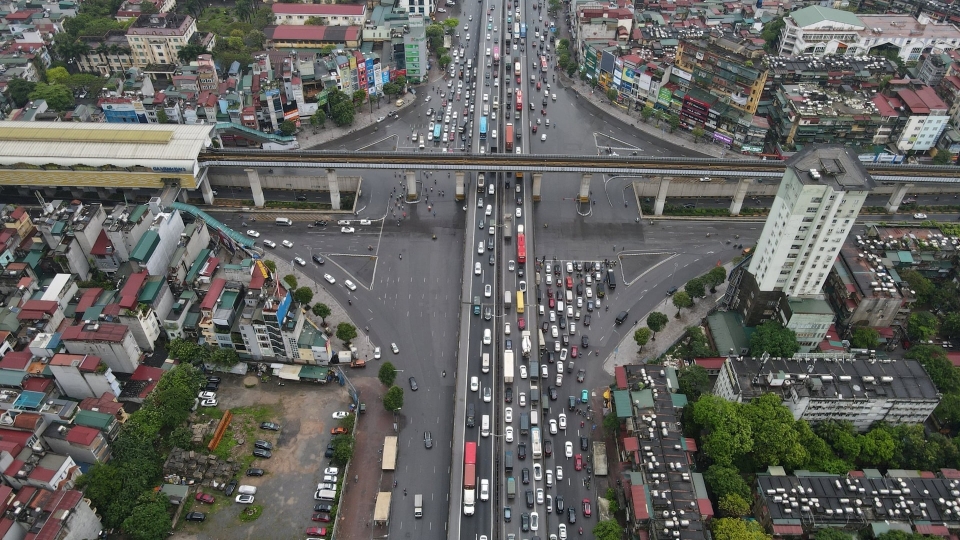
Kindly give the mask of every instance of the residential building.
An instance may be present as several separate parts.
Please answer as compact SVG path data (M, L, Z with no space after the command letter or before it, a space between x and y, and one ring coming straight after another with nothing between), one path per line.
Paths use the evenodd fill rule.
M270 6L274 16L275 25L305 25L308 20L314 18L320 21L322 25L331 26L363 26L366 19L366 4L293 4L275 3Z
M814 423L829 421L849 421L858 431L867 431L876 421L892 424L923 424L939 403L940 395L923 366L915 360L895 360L860 357L844 353L804 353L791 358L749 357L732 356L727 359L712 391L716 395L730 401L745 403L756 397L770 393L777 394L796 419Z
M402 12L405 12L409 15L418 15L429 19L432 15L436 13L437 4L435 0L397 0L395 9Z
M409 31L403 35L404 57L404 66L408 80L414 83L418 83L426 77L429 68L428 59L428 50L426 36L426 26L428 19L420 14L411 14L408 21Z
M144 234L151 226L156 216L148 204L134 206L126 205L119 205L115 207L103 224L109 243L104 245L105 251L108 247L112 252L100 255L91 251L95 259L102 257L116 257L119 261L124 262L130 259L132 253L142 238ZM97 266L101 267L101 262L97 260Z
M238 318L236 329L237 336L244 346L242 351L237 343L237 349L242 355L257 359L281 358L286 359L300 359L299 339L305 323L306 316L301 307L293 302L291 293L278 284L274 289L259 295L247 294L242 312Z
M179 63L177 53L183 46L187 45L197 30L195 21L191 16L172 13L160 13L139 16L135 22L129 27L126 34L129 46L133 53L133 62L136 67L144 68L151 65L174 65Z
M52 423L48 426L43 434L43 440L50 449L59 454L70 457L74 462L90 465L109 462L111 455L111 450L108 439L99 429L83 426L72 426L65 424Z
M361 44L361 26L311 26L282 25L266 29L268 47L278 49L317 48L333 45L338 45L350 48L358 48Z
M111 369L97 356L58 353L51 358L48 365L57 387L64 396L77 400L98 397L108 392L119 394L121 390L119 382Z
M168 340L195 338L197 334L196 328L200 318L200 314L196 292L191 289L182 292L164 321L164 329Z
M578 6L574 20L574 31L579 41L598 40L617 43L623 46L627 43L632 33L634 21L634 13L632 7L619 7L591 2Z
M123 324L92 322L66 327L62 333L62 339L69 353L74 354L99 356L115 373L132 373L140 363L142 352L128 327Z
M117 399L121 402L125 402L142 403L156 387L165 371L162 369L140 364L131 375Z
M906 117L905 123L896 142L896 147L902 152L926 152L934 147L943 131L949 123L948 107L930 86L925 86L915 90L905 89L896 92L897 101L900 105L901 115Z
M138 263L152 275L166 276L173 255L180 243L181 235L185 228L181 214L178 210L162 211L158 209L154 213L156 217L151 225L143 234L130 255L130 261Z
M765 55L763 49L748 41L738 43L724 38L712 37L708 39L680 39L675 58L675 69L683 70L687 75L686 79L691 85L720 98L725 103L744 112L752 114L756 113L768 73L767 69L762 66L762 60ZM686 117L696 123L705 124L701 117L687 114Z

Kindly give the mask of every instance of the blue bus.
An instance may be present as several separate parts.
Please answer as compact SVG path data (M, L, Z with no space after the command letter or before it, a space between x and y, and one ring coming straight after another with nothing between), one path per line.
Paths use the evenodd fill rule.
M521 39L525 39L526 37L527 29L526 31L526 26L525 24L521 24L520 29L520 35Z
M483 115L480 119L479 129L480 129L479 135L481 140L485 140L487 136L487 117Z
M434 141L439 142L440 142L441 130L441 125L438 121L435 125L433 133L433 137Z

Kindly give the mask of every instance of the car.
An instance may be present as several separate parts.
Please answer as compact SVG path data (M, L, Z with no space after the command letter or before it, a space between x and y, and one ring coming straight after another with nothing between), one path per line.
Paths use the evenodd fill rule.
M558 533L559 537L558 540L567 540L567 533L566 524L559 524L558 527Z
M549 430L550 434L556 435L558 432L558 425L556 420L554 419L550 419L549 422Z
M390 346L393 353L393 354L397 354L399 353L399 349L397 345L395 343L391 343Z
M481 275L482 273L482 267L480 262L476 262L475 264L475 268L474 269L475 275Z
M559 360L562 362L566 360L568 355L568 349L565 348L561 349Z
M556 339L559 335L559 331L557 325L552 325L551 328L551 336Z
M337 476L339 473L339 469L336 467L326 467L322 473L326 476ZM322 510L318 510L316 511L320 511Z
M333 505L325 503L319 503L314 506L314 512L322 512L331 513L333 509Z
M526 395L523 391L519 393L518 402L520 407L525 407L526 405Z
M344 280L344 285L347 289L351 291L355 291L358 287L350 280Z
M568 509L567 507L568 519L568 523L571 524L575 524L576 522L576 509L573 507L569 507Z
M430 431L425 431L424 434L424 444L426 449L428 449L432 448L433 444L433 440L432 435Z
M504 398L506 403L512 403L513 399L513 390L511 386L507 386L505 389L504 394Z
M581 338L581 347L585 349L587 349L589 345L589 339L587 335L582 335Z
M492 296L492 287L489 283L484 286L484 296L488 298Z
M565 444L565 457L569 459L573 457L573 445L571 441L566 441Z
M582 470L583 466L583 461L582 454L577 453L574 457L575 463L575 470L578 471Z
M322 481L323 484L329 483L336 484L338 481L338 477L335 475L324 475Z
M585 374L585 370L581 368L578 372L577 377L577 381L581 383L584 382Z
M537 512L532 512L530 516L530 530L534 532L538 531L539 525L539 517ZM539 489L537 495L538 504L542 502L542 495L543 489Z
M533 467L533 477L535 481L539 481L542 480L542 467L539 463L535 463Z
M246 233L249 236L255 238L259 238L261 234L258 231L254 230L247 230Z
M327 528L323 527L307 527L305 533L306 535L311 536L327 536Z
M273 454L268 450L260 448L255 448L253 451L253 456L265 459L269 459Z
M211 391L203 391L198 394L198 398L201 399L216 399L216 393Z
M240 494L235 499L236 502L240 504L252 504L255 499L254 495Z
M254 447L257 448L267 450L273 450L273 444L265 440L256 440L254 443Z
M527 288L526 289L526 284L525 280L520 280L518 283L518 287L520 291L526 292Z
M518 459L523 460L527 459L526 458L526 443L521 441L518 445L518 449L517 453Z
M315 522L331 522L332 520L330 513L314 513L310 519Z
M513 413L512 407L506 407L505 410L505 422L508 423L512 423Z
M514 441L514 428L511 426L506 426L504 432L506 442L511 443Z
M666 292L667 297L668 296L672 296L673 295L679 290L677 286L671 286Z
M294 262L299 265L302 266L306 266L306 261L302 258L298 256L297 256L295 257L294 258Z
M518 206L516 209L515 214L516 218L519 219L521 218L522 210L522 208Z
M341 419L346 418L349 414L348 412L344 411L337 411L333 413L332 414L332 418L335 419Z
M475 392L479 390L479 379L477 376L473 376L470 380L470 390Z
M196 501L207 504L211 504L215 503L215 499L213 495L206 493L198 492L195 497Z
M567 429L567 418L565 413L561 412L558 416L558 421L560 429Z
M557 465L559 466L556 466L555 477L558 482L563 480L563 471L562 466ZM559 509L558 512L559 514Z
M526 505L529 508L534 508L534 502L535 500L534 495L534 491L530 489L525 491Z
M583 389L581 392L580 401L583 403L587 403L589 399L589 393L587 389Z
M335 452L335 448L332 444L328 444L326 448L324 456L327 458L331 458L333 457Z
M580 444L581 450L586 451L588 450L589 444L589 439L585 436L581 436L580 439Z
M257 477L263 476L265 473L264 469L260 468L248 468L246 471L246 476Z
M317 485L317 491L328 490L336 490L337 488L336 483L334 482L322 482Z
M380 359L382 356L381 348L379 347L375 347L374 352L374 359Z
M290 241L288 240L284 240L280 243L285 247L290 248L292 248L294 244Z
M552 386L550 386L548 390L550 400L555 401L558 399L558 393L556 387ZM558 364L556 365L560 366L563 364Z
M201 522L205 521L205 514L201 512L190 512L185 515L185 521Z
M591 315L589 313L584 316L583 320L583 324L585 327L589 327L591 323L591 319L592 319ZM588 309L593 306L592 305L592 301L588 302Z
M353 233L355 232L355 228L353 227L342 227L341 229L341 233L350 234L348 233Z
M525 320L524 317L518 317L517 326L520 331L521 331L525 330L526 326Z
M227 485L224 491L225 495L229 497L233 494L236 489L238 484L237 480L232 479Z
M492 342L492 335L491 331L488 327L487 329L484 329L483 336L483 344L486 345L490 345Z
M914 219L919 219L924 220L922 219L927 219L927 215L923 213L916 213L913 215Z
M215 399L205 399L201 401L200 405L203 407L215 407L218 405L218 401Z
M490 385L483 388L483 401L487 403L488 403L492 401L492 394Z
M330 284L335 284L336 282L335 278L332 275L328 274L324 274L324 279Z
M591 508L591 504L590 499L586 498L585 497L582 501L583 512L584 516L589 517L590 517L592 513Z
M521 531L526 532L530 531L530 517L529 513L521 513Z
M546 457L552 456L553 452L553 447L552 440L547 439L543 441L543 452Z
M530 482L530 472L529 468L524 467L521 471L521 482L524 484L529 484Z
M272 248L276 248L276 243L270 240L265 239L264 241L263 239L263 244L268 247Z
M542 133L544 134L541 134L541 139L540 137L541 142L545 142L547 138L547 137L546 133Z
M563 377L561 373L556 374L556 378L555 382L557 387L562 387L562 385Z
M504 324L504 334L506 335L510 335L511 331L510 328L510 323L508 322Z
M380 116L376 118L378 123L383 121L387 118L383 116Z
M339 426L338 427L332 428L330 432L333 435L337 435L346 434L350 432L344 427L340 426Z
M313 256L312 254L312 259L316 264L321 265L325 264L325 260L322 256L318 254L314 254Z

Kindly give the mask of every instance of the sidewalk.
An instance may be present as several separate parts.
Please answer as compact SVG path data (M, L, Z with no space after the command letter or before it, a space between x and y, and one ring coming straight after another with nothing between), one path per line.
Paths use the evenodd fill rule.
M684 333L687 327L699 325L703 319L707 316L726 292L727 281L716 288L717 292L713 294L708 293L706 297L696 300L693 308L682 310L680 319L674 318L677 311L672 302L672 297L666 296L651 312L655 311L663 313L668 316L669 321L664 329L656 335L656 340L649 341L643 348L642 352L638 354L638 347L633 338L633 334L637 329L646 327L647 313L640 319L637 324L625 330L623 338L612 353L604 361L603 370L613 377L615 367L621 365L642 363L657 358L668 350ZM733 268L733 263L724 265L728 272Z
M389 118L388 114L392 112L398 112L406 108L414 106L418 97L409 93L393 98L383 97L379 108L374 105L373 112L370 112L370 103L364 103L355 114L353 123L347 126L338 127L329 116L323 127L314 127L309 122L309 118L304 119L301 129L296 135L301 150L310 150L314 147L349 135L378 123L377 118L381 116ZM404 105L400 107L395 107L396 99L404 99Z

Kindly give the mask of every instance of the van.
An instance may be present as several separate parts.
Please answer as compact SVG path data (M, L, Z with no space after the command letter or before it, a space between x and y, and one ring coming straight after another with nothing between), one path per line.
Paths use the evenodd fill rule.
M482 353L482 362L481 366L482 373L487 374L490 370L490 358L489 353Z
M615 325L620 325L626 320L628 316L628 312L626 311L621 311L617 316L615 320Z
M315 495L315 500L329 502L334 502L336 499L336 490L319 490Z
M511 305L511 291L507 289L504 293L504 304L506 309L509 309Z
M473 403L469 403L467 407L467 414L466 425L471 428L475 427L475 407Z
M607 273L607 277L608 287L612 290L616 288L616 278L614 270L608 268Z
M483 414L481 422L481 435L484 437L488 437L490 433L490 418L488 414Z
M531 410L530 415L530 419L531 425L536 426L538 426L539 415L538 411L534 409L535 410Z
M467 61L466 65L467 69L472 69L472 58L468 58Z
M539 365L537 360L530 361L528 366L529 370L529 376L531 380L535 380L539 373Z
M507 473L511 473L513 470L513 455L512 451L506 451L505 454L504 466Z
M285 218L281 217L282 218L276 218L275 223L276 225L281 226L292 226L293 222L289 218Z
M538 312L541 317L545 316L545 306L542 304L541 303L538 307ZM537 273L538 279L540 274L538 273L538 275Z
M237 493L240 494L255 495L257 492L257 487L250 485L240 485L237 490Z
M573 302L573 291L569 289L568 288L565 292L565 296L567 304L572 304Z
M515 478L511 476L507 478L507 493L508 499L514 499L516 495L516 485Z
M415 505L414 514L415 518L421 518L423 515L423 498L422 494L415 494L414 499L414 507Z
M521 413L520 418L520 435L527 435L529 428L529 417L528 413Z

